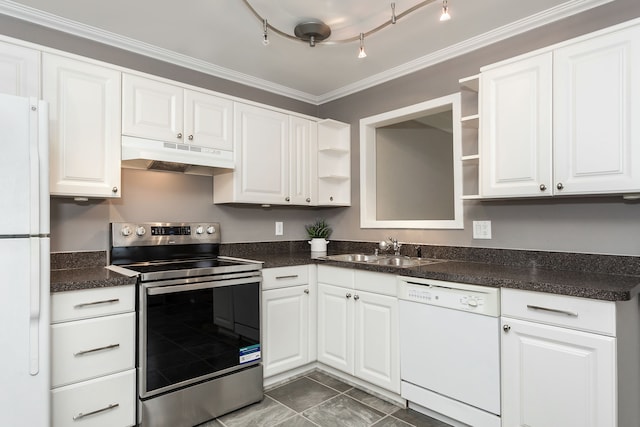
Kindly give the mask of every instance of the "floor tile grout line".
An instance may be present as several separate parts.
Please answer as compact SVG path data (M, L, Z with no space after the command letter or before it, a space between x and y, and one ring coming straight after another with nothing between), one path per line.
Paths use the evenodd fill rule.
M319 384L329 388L341 394L345 393L350 390L356 387L350 385L346 383L342 383L350 387L349 389L342 392L339 390L321 382L320 381L315 379L308 376L304 376L304 378L306 378ZM334 378L332 377L328 376L331 378ZM338 381L340 380L335 380Z

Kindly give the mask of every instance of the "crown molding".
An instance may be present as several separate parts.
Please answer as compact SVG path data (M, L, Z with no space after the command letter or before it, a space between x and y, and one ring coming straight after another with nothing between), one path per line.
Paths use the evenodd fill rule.
M610 2L615 0L570 0L562 4L531 16L493 30L364 79L318 96L301 91L219 66L130 38L122 36L45 12L8 0L0 0L0 13L29 22L76 36L94 41L197 71L217 77L308 103L318 105L335 100L420 70L541 26Z

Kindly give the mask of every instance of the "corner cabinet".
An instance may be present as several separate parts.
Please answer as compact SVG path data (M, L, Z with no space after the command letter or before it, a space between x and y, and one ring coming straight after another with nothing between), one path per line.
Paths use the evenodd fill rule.
M640 413L637 400L640 369L638 362L638 305L637 296L631 301L612 302L510 289L502 289L502 321L501 360L502 394L502 426L507 427L542 426L584 427L611 427L636 425Z
M309 206L344 206L350 204L350 159L348 125L330 120L317 121L253 105L236 103L234 113L235 120L234 151L236 158L236 170L214 175L214 203L245 203L271 205Z
M15 45L8 43L0 42L0 93L17 96L32 97L40 98L40 52L36 50Z
M318 178L317 184L318 190L318 204L329 206L351 206L351 182L350 125L333 120L323 120L318 123L318 152L317 156Z
M121 75L119 71L89 62L85 62L65 57L44 53L42 57L43 99L49 103L50 167L50 195L61 196L103 198L116 198L121 196L121 177L120 173L121 159Z
M632 193L640 191L640 122L633 119L640 115L640 26L624 26L602 31L561 44L545 52L517 58L483 68L480 79L481 109L480 113L482 174L481 196L486 197L514 197Z
M479 198L480 185L479 164L480 157L479 148L479 75L475 75L459 80L461 97L461 129L462 155L463 193L462 199L466 200Z
M389 391L400 393L400 375L398 307L395 275L318 265L318 358L319 362Z

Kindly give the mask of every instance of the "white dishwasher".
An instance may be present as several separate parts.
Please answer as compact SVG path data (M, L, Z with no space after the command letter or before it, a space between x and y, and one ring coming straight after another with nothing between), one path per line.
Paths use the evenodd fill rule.
M500 334L499 330L500 300L499 289L474 285L398 276L401 374L401 396L409 401L409 407L458 426L489 427L500 427Z

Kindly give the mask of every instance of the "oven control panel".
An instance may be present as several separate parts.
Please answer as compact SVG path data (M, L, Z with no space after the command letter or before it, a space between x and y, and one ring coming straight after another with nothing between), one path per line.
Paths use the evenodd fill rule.
M111 239L113 247L142 246L164 245L177 244L187 244L220 243L220 227L219 223L212 223L205 222L201 223L111 223Z

